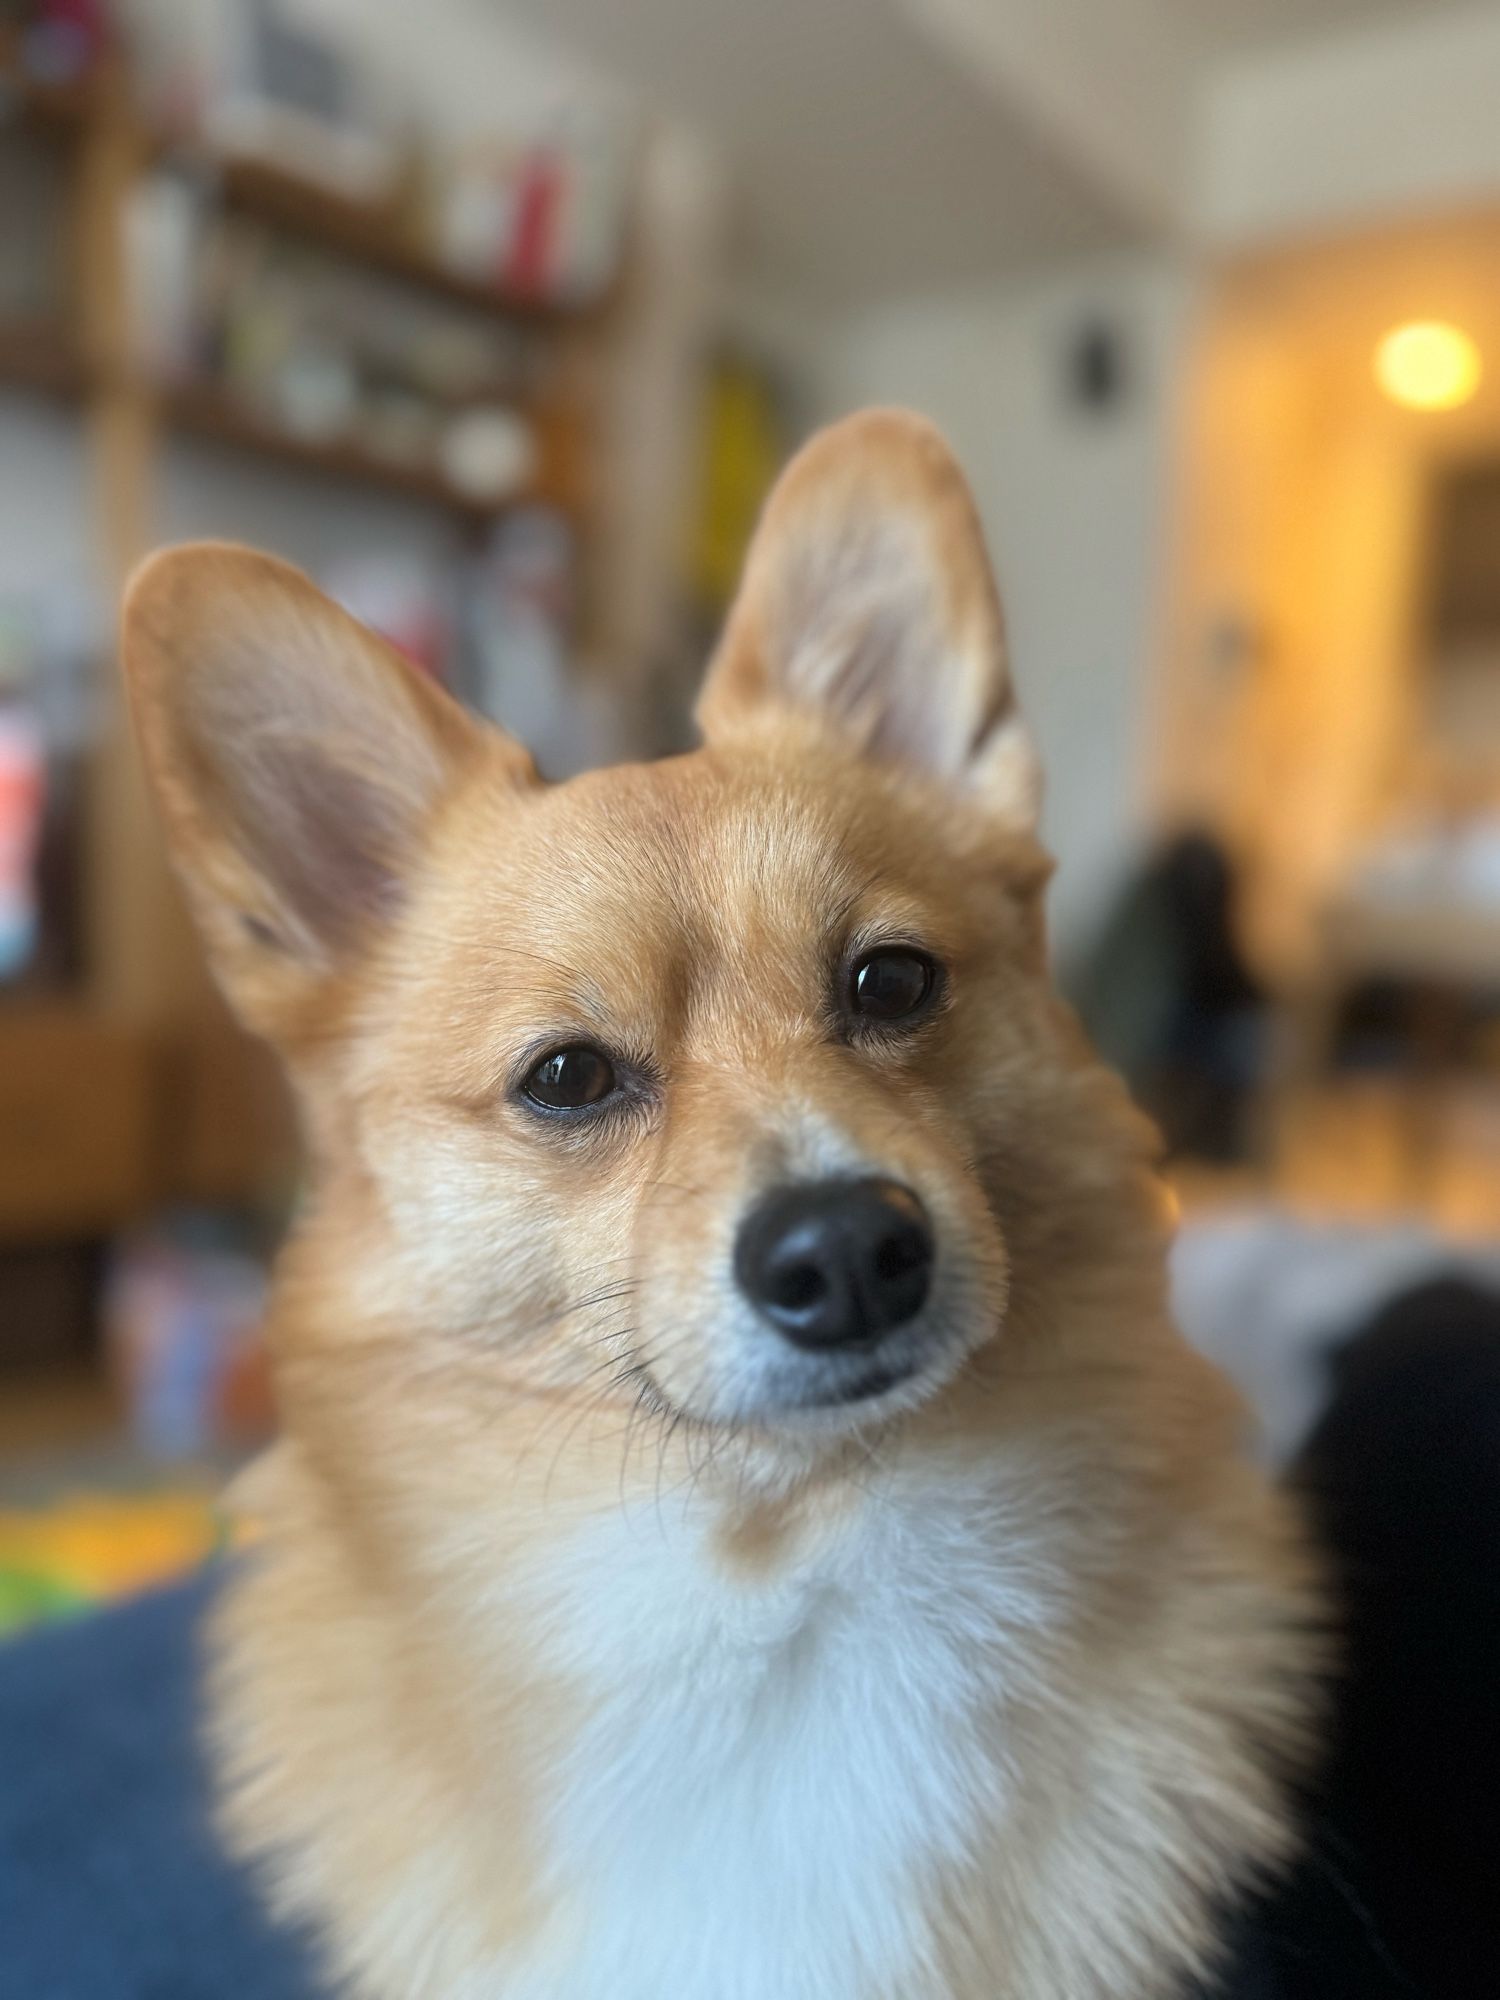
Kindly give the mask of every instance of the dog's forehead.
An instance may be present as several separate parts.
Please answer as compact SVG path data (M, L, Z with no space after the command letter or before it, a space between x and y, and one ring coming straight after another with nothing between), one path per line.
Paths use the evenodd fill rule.
M591 927L651 928L662 945L668 932L686 949L718 947L748 934L797 936L825 923L879 866L879 857L864 852L859 831L835 794L792 773L715 762L697 754L643 766L623 766L587 774L538 798L513 861L532 881L545 881L552 910Z
M651 765L614 767L517 799L496 794L491 816L461 815L452 828L455 845L438 858L441 934L453 942L442 967L427 953L427 969L450 986L484 988L518 1017L548 1008L647 1024L755 1009L803 1009L824 988L817 972L857 924L870 919L915 932L941 905L943 871L922 855L920 815L899 813L899 799L871 806L859 773L780 767L773 761L697 753ZM414 926L426 941L434 935L429 906Z

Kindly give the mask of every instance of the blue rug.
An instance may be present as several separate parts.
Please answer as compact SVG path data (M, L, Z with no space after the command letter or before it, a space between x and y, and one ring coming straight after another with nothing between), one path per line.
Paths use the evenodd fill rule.
M0 1992L29 2000L316 2000L320 1992L300 1943L266 1924L243 1877L222 1857L210 1829L205 1775L197 1744L197 1626L213 1586L200 1581L0 1645Z

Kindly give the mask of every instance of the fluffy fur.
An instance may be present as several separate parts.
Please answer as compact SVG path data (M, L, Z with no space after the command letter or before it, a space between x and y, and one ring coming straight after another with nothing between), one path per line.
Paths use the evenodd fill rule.
M213 1639L212 1725L228 1837L365 2000L1165 2000L1210 1959L1224 1900L1288 1851L1282 1792L1307 1707L1307 1580L1293 1527L1239 1452L1234 1399L1170 1326L1164 1296L1165 1201L1150 1171L1151 1135L1084 1046L1046 979L1035 761L1016 709L989 569L967 491L944 445L914 418L877 412L824 433L792 467L770 505L701 708L707 744L692 756L543 787L518 746L467 718L282 564L226 547L173 550L147 566L129 596L124 643L143 740L177 860L227 991L285 1056L305 1115L312 1189L277 1274L272 1336L285 1435L244 1491L265 1535L226 1594ZM788 1180L855 1170L915 1187L940 1241L911 1380L866 1404L813 1409L816 1368L754 1320L730 1274L735 1227L759 1194ZM839 1024L837 990L850 952L888 939L921 944L947 968L942 1004L908 1035L858 1037ZM538 1054L579 1039L606 1046L633 1084L604 1117L548 1121L517 1089Z

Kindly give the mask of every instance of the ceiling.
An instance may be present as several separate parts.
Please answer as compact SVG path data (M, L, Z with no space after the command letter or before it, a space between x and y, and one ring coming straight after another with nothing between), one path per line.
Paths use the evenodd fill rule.
M720 146L730 162L738 199L737 248L756 276L810 297L844 301L956 282L1039 257L1119 240L1122 226L1111 202L1004 113L982 81L965 73L893 8L866 0L612 0L502 0L506 11L638 89L648 102L677 113Z
M1176 127L1186 145L1197 87L1236 57L1366 25L1453 15L1474 0L489 0L513 19L707 137L727 162L735 207L733 250L740 275L815 304L861 302L984 278L1024 264L1179 226L1185 206L1181 166L1168 167L1165 208L1147 217L1099 139L1118 112L1137 151ZM1060 95L1071 98L1071 118L1059 117Z
M1177 31L1186 36L1207 56L1237 53L1297 43L1323 34L1406 18L1415 19L1448 9L1456 11L1467 0L1156 0Z

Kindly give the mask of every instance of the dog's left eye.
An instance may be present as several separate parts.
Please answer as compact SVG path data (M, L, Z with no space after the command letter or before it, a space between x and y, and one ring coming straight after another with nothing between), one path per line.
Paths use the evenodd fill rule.
M923 953L907 948L889 948L868 953L853 966L849 984L849 1006L853 1013L868 1020L887 1023L903 1021L919 1013L935 991L938 975L935 963Z
M580 1109L597 1104L612 1093L616 1086L616 1073L609 1059L598 1050L585 1044L554 1051L537 1064L524 1080L522 1091L533 1103L548 1109Z

